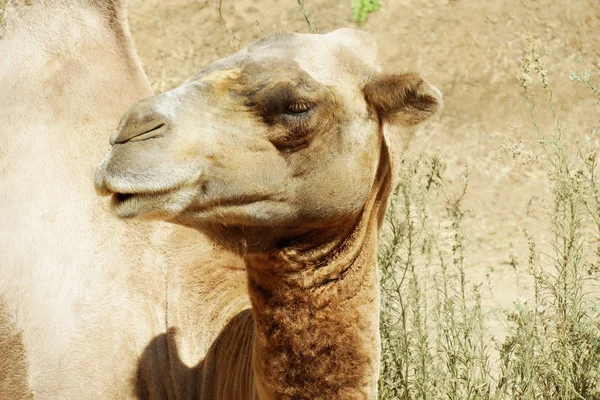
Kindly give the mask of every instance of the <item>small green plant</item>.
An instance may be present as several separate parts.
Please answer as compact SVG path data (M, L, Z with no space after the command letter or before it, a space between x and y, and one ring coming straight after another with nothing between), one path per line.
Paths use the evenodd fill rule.
M352 0L352 10L353 12L352 17L353 21L358 23L362 23L366 22L370 13L380 10L382 0Z

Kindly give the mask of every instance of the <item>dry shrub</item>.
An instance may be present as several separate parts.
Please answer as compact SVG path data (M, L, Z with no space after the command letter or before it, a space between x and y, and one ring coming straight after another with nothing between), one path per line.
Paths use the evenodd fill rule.
M507 312L511 334L501 346L502 367L498 391L503 398L520 399L600 399L600 315L598 311L598 262L600 254L598 247L600 237L597 154L596 133L598 126L593 127L585 143L569 148L566 138L564 125L558 115L546 70L533 40L529 39L521 65L521 82L533 127L541 147L541 161L545 167L553 198L552 209L546 210L553 236L551 253L545 254L538 251L535 239L525 232L525 236L529 244L528 271L534 280L534 297L531 303L517 302L514 310ZM541 87L542 98L553 119L553 130L547 133L542 130L536 114L536 96L531 93L530 85L536 81ZM597 97L600 93L587 74L572 74L572 79L582 81Z
M470 284L465 275L464 236L461 227L464 212L461 205L469 181L465 173L462 187L448 187L444 181L444 163L440 156L405 161L401 173L401 182L393 197L382 239L379 260L381 270L382 306L381 323L382 345L382 364L379 392L380 399L577 399L600 400L600 296L598 275L600 255L600 204L597 125L591 128L585 142L569 148L562 123L557 113L546 70L530 38L522 61L520 79L533 128L538 137L540 156L529 161L542 163L547 173L548 184L552 189L552 208L545 210L552 233L551 252L539 251L535 238L525 231L522 239L528 242L528 274L535 284L533 298L530 302L518 297L511 309L503 309L499 317L508 328L508 336L496 349L500 354L500 369L492 375L489 361L494 350L486 327L490 318L481 311L480 287ZM543 132L535 112L537 96L531 92L532 85L539 87L543 103L553 120L552 132ZM582 73L572 73L571 80L581 82L600 101L597 70L592 68ZM510 264L517 270L517 258L513 253ZM506 148L514 147L523 153L522 142Z
M401 173L401 182L393 196L391 206L388 212L379 255L379 264L381 268L382 306L381 322L382 342L382 366L379 390L381 399L421 399L430 398L463 399L484 399L490 396L489 340L486 339L484 319L481 309L480 288L469 284L465 276L463 251L465 238L461 226L464 215L461 205L467 189L468 177L465 171L462 186L453 193L449 192L442 179L445 166L438 154L432 157L405 161ZM446 221L442 229L438 224L440 220Z
M0 23L2 23L4 11L6 7L6 5L8 0L0 0Z

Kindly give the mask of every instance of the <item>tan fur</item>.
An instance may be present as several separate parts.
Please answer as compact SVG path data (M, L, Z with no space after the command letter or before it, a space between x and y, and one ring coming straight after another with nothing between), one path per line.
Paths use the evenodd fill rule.
M109 215L106 205L93 191L93 168L109 145L108 140L121 115L132 104L152 94L134 50L126 22L126 1L96 0L9 0L0 30L0 238L2 246L0 265L0 399L73 399L176 398L192 398L198 385L197 371L192 368L200 362L227 321L248 307L244 271L239 270L239 259L212 244L198 232L184 228L119 221Z
M0 296L0 354L3 354L0 358L0 398L7 399L28 399L32 397L28 389L28 383L27 362L22 335L14 324Z
M0 42L0 99L2 182L0 195L2 203L0 236L3 244L3 258L0 273L0 293L4 299L5 308L24 344L10 351L23 351L27 369L21 371L16 363L9 367L12 374L24 374L26 392L37 398L89 398L126 397L131 390L122 377L135 372L137 347L149 341L161 324L159 318L142 316L160 304L161 292L146 305L142 300L155 279L161 279L160 265L138 265L135 258L154 258L148 251L131 253L123 243L141 245L149 231L149 227L139 227L140 233L115 221L107 221L101 225L91 222L106 214L89 187L91 165L106 142L105 133L129 104L150 94L146 80L134 57L128 57L133 47L115 27L121 20L91 6L83 7L64 2L9 2L5 13ZM141 326L135 330L123 331L125 321ZM19 398L21 394L14 393L6 398Z
M125 115L112 138L113 148L97 168L95 185L99 193L112 196L112 207L119 217L161 219L198 229L244 257L253 312L241 311L219 333L202 362L193 368L199 372L198 397L203 400L348 399L376 399L379 364L379 294L376 264L377 237L388 200L393 175L383 122L411 125L425 120L441 107L441 93L414 74L385 76L380 74L376 46L366 33L344 28L325 35L279 35L256 42L234 55L214 63L176 89L138 103ZM231 267L237 284L247 276ZM227 297L218 297L218 307L226 307ZM214 286L215 293L226 286Z

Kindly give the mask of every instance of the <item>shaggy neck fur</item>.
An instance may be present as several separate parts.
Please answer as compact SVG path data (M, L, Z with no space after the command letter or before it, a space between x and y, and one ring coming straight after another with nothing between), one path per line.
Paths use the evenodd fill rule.
M376 265L377 237L390 191L390 166L387 148L383 144L377 177L370 196L360 216L348 226L347 235L322 242L318 245L300 245L283 249L275 253L247 256L249 288L255 320L255 334L253 346L253 366L257 397L262 400L270 399L376 399L376 386L379 369L380 344L379 339L379 291Z

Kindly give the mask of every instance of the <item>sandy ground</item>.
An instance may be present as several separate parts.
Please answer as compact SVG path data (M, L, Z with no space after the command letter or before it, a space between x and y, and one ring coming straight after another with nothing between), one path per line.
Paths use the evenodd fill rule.
M418 71L441 90L445 97L445 109L436 119L416 130L408 148L407 156L439 151L448 164L446 179L452 188L467 165L469 170L469 189L465 202L465 232L469 239L466 249L467 277L474 282L485 282L489 272L496 301L508 306L518 295L513 272L508 263L511 245L521 261L527 259L527 243L521 231L526 227L543 246L549 232L545 210L550 209L548 180L539 163L523 163L524 157L514 158L501 149L505 145L522 140L522 147L534 156L540 152L517 78L525 38L528 33L545 47L543 58L569 143L583 142L598 119L598 106L587 90L568 78L572 70L581 70L600 61L600 3L595 0L527 0L489 1L465 0L386 0L381 10L373 15L362 27L377 39L385 72ZM131 0L130 20L138 51L154 88L158 93L172 88L207 64L231 53L238 43L242 46L257 38L277 32L308 32L308 28L295 0L223 0L223 15L232 39L220 23L217 0ZM350 1L306 0L306 5L318 30L324 32L346 26L355 26L350 20ZM550 135L552 124L548 114L540 111L541 128ZM487 297L486 307L493 305Z

